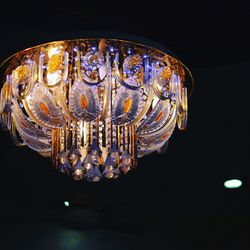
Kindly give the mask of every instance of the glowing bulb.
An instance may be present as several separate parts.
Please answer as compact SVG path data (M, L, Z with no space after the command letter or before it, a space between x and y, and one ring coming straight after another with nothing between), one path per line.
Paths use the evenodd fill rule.
M58 53L59 49L58 47L50 47L48 50L48 54L49 58L53 55Z
M237 179L230 179L232 180L228 180L224 182L224 187L229 189L240 188L238 187L242 186L242 181Z
M56 84L56 82L57 84L59 80L58 80L60 77L62 72L61 71L57 71L57 72L51 74L47 74L48 84L50 86L52 86Z
M64 205L67 207L69 207L69 201L64 201Z

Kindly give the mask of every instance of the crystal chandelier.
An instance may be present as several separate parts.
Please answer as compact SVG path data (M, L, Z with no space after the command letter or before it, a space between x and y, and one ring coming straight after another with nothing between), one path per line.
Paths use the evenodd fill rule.
M154 47L136 42L115 39L93 38L61 41L47 43L24 50L15 54L5 62L4 83L1 90L0 103L0 120L3 128L9 130L14 143L18 146L26 145L45 157L51 157L55 167L64 173L70 175L76 180L99 181L102 177L111 178L117 178L120 174L125 174L136 167L138 158L156 151L160 151L167 143L177 124L179 129L185 130L187 122L187 112L188 84L192 83L192 77L185 65L169 53Z

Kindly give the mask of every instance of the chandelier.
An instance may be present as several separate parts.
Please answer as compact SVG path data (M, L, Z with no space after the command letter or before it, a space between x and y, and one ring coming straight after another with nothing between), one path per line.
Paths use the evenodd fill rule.
M137 164L137 159L156 151L160 151L166 145L176 126L181 130L185 129L187 124L188 98L188 84L192 83L192 77L189 71L183 63L169 53L161 49L140 43L116 39L90 38L52 42L32 47L17 53L5 61L6 68L3 75L4 81L0 98L0 121L3 129L9 130L14 143L18 146L27 146L36 151L44 157L51 157L54 166L62 172L72 176L76 180L84 179L95 182L100 180L104 177L113 179L134 169Z

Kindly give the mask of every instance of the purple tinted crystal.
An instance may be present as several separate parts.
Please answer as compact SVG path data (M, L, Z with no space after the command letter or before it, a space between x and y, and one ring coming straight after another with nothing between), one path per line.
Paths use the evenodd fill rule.
M85 175L85 178L89 181L95 181L93 182L99 181L102 177L102 175L98 167L94 165L94 166L88 169Z
M67 161L66 163L62 163L58 165L58 169L59 168L61 172L69 174L72 170L71 166Z

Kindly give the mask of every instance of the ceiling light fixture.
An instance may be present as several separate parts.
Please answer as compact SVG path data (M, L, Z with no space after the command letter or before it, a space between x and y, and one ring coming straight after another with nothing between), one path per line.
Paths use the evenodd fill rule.
M5 62L4 84L1 91L0 104L1 123L3 128L10 131L11 136L16 145L21 146L26 145L43 156L52 157L53 163L59 170L73 176L75 180L85 179L92 181L99 181L102 177L111 178L116 178L121 174L125 174L136 166L138 158L159 150L167 143L177 124L180 130L184 130L187 124L188 96L192 88L192 77L186 66L168 51L145 43L115 39L93 38L61 41L47 43L24 50L15 54Z
M231 179L224 182L224 187L229 189L233 189L238 188L242 186L242 181L238 179Z
M69 207L70 203L69 205L69 201L64 201L64 206Z

